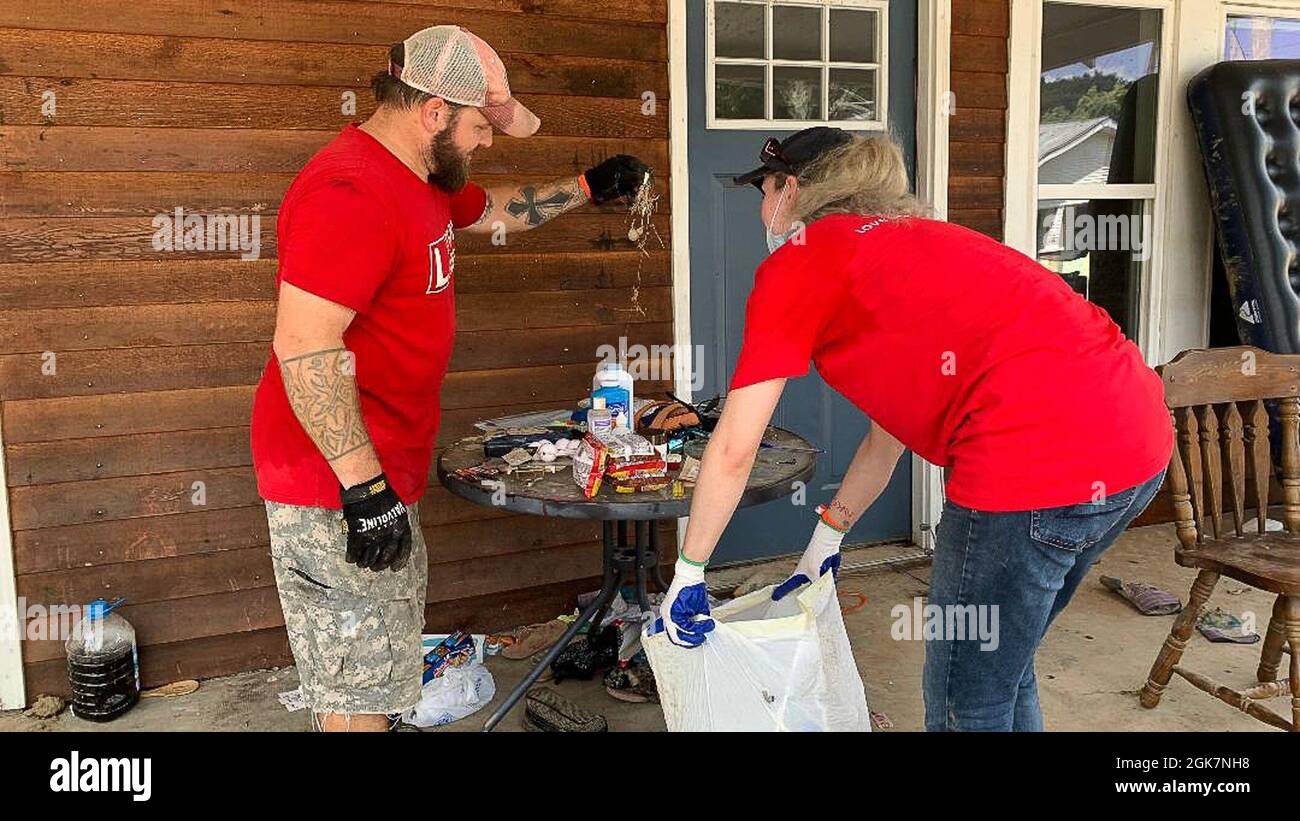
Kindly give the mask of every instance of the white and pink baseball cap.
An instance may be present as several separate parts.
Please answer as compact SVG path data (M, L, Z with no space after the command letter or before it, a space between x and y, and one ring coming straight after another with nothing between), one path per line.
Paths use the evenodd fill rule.
M404 41L405 58L403 67L390 64L389 73L410 87L451 102L479 108L487 120L503 133L513 137L529 137L540 128L540 120L511 95L504 64L488 43L462 27L453 25L440 25L419 30Z

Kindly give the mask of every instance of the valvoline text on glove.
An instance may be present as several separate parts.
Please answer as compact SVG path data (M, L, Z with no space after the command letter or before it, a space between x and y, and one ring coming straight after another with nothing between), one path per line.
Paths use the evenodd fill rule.
M345 506L367 501L386 492L390 487L385 475L381 474L371 480L341 491L341 502ZM388 509L374 515L354 517L357 533L367 533L379 528L393 524L399 516L405 515L405 506L395 496L395 502ZM345 534L349 532L348 516L345 516L342 522L342 529Z
M341 529L346 541L346 561L376 571L386 569L400 570L405 567L413 542L409 512L382 473L358 485L341 490L342 513Z
M407 515L405 507L399 500L393 507L377 516L358 518L358 533L367 533L378 528L385 527L397 521L398 517ZM345 530L347 525L345 518L344 522Z

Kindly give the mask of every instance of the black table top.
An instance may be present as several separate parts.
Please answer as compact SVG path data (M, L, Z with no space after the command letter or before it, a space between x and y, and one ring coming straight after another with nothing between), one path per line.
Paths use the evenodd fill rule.
M445 449L438 460L437 472L440 482L452 492L474 503L527 514L582 519L640 521L675 518L688 515L694 486L684 483L685 495L674 499L671 484L662 490L624 494L616 492L605 482L594 499L586 499L573 477L569 459L561 460L562 469L554 473L500 474L487 480L487 486L478 478L465 479L455 475L456 471L486 463L503 469L507 465L499 458L485 459L482 444L484 435L463 438ZM817 455L808 441L785 429L769 427L763 441L776 445L807 450L787 450L779 448L760 448L739 505L743 507L777 499L794 493L796 482L806 482L814 473ZM703 452L706 441L696 440L684 445L684 453L699 459ZM504 482L504 498L494 483Z

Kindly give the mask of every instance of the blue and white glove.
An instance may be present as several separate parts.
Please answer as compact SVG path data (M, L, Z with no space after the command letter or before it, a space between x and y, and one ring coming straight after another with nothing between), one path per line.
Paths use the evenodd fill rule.
M709 616L710 610L704 574L704 565L693 563L680 556L675 566L673 580L664 598L655 627L666 632L670 642L681 647L697 647L705 641L706 634L715 628L715 623Z
M840 547L846 532L834 527L823 518L817 523L807 547L794 572L788 579L775 587L772 593L772 601L779 601L791 592L829 572L837 576L841 561Z

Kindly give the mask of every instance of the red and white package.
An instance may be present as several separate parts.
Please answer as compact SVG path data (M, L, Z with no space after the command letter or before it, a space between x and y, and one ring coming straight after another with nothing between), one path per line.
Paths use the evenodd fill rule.
M608 449L605 443L588 433L583 439L573 459L573 475L576 483L582 489L586 499L594 498L599 492L607 461Z

